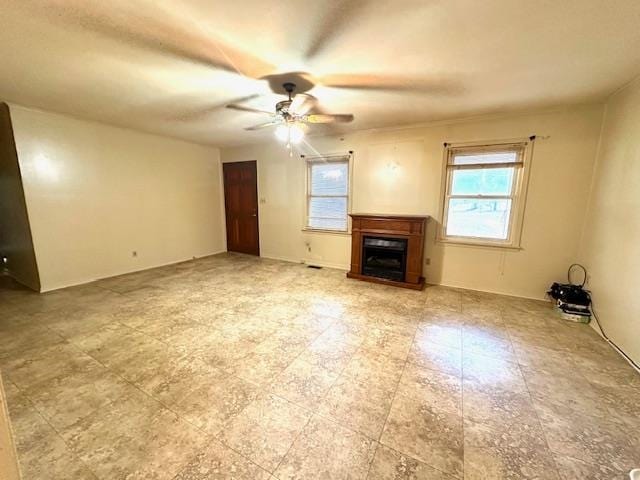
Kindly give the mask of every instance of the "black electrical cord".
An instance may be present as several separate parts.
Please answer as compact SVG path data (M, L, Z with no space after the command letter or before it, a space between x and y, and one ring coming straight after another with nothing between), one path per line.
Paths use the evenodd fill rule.
M567 272L567 277L569 284L573 285L577 285L571 281L571 273L574 268L575 267L579 267L583 272L583 280L579 287L583 288L586 283L587 279L587 272L586 268L582 265L577 263L575 263L571 265L570 266Z
M610 343L620 354L624 356L627 361L640 371L640 366L633 360L614 342L608 337L600 322L596 313L592 296L590 290L584 290L588 297L590 305L589 304L590 311L595 320L598 327L602 335L608 343ZM577 263L570 266L567 272L568 283L574 285L571 280L571 272L574 267L579 267L583 272L583 281L580 287L583 288L586 283L588 277L586 268L582 265Z

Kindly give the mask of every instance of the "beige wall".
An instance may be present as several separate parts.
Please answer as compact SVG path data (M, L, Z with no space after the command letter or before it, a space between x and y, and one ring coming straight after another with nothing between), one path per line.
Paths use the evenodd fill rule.
M28 217L20 170L13 133L9 109L6 103L0 103L0 256L6 256L7 260L6 267L9 275L21 283L37 291L41 288ZM0 271L4 266L0 265Z
M429 228L425 258L432 259L426 273L427 282L536 298L542 298L551 281L564 279L567 266L576 259L601 123L602 106L593 105L561 109L549 112L482 118L401 129L357 132L343 137L310 137L309 142L320 154L354 151L352 202L352 212L423 214L438 217L444 142L512 139L537 135L526 208L521 251L439 244L435 242L435 222ZM300 157L289 158L283 146L275 141L263 144L222 149L222 161L258 160L261 252L265 256L345 268L349 265L350 236L303 232L305 169ZM392 173L387 165L396 162L397 168ZM305 148L304 153L312 155L311 149Z
M602 132L601 144L594 176L593 188L579 256L589 271L589 287L592 291L595 309L606 333L620 348L636 362L640 363L640 298L638 291L640 280L640 79L631 84L611 97L606 106Z
M219 160L219 151L215 149L49 113L11 106L13 124L36 254L43 291L219 252L224 249L221 223Z

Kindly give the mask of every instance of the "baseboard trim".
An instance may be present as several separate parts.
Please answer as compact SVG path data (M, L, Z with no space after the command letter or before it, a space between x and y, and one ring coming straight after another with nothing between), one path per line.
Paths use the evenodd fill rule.
M331 268L345 271L349 271L349 266L342 264L309 259L294 259L290 257L286 257L282 256L262 253L260 257L274 260L285 261L287 262L301 264L318 266L326 268Z
M336 269L346 271L350 270L348 265L347 265L329 262L320 261L316 260L307 259L303 260L304 264Z
M300 264L303 263L302 260L297 260L293 259L293 258L270 254L261 252L260 257L261 258L263 258L273 260L283 261L292 263L296 263Z
M212 252L197 256L193 256L186 258L145 267L123 271L115 274L110 274L103 276L99 276L63 284L48 287L40 289L40 293L45 293L71 287L89 284L97 281L129 274L177 264L189 261L194 259L198 259L216 255L226 252L226 249L220 249Z
M530 300L543 301L547 300L546 296L537 297L519 294L500 292L502 291L488 290L484 290L458 285L443 283L436 283L430 282L427 277L426 285L434 285L471 291L476 292L487 293L504 296L516 298L521 298Z

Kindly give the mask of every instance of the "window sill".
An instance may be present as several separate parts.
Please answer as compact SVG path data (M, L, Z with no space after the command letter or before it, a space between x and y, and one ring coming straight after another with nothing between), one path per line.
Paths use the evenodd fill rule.
M303 229L302 227L302 232L309 233L315 233L328 234L342 236L347 236L351 235L351 232L349 231L333 230L317 229L305 227Z
M479 241L467 240L438 239L437 238L437 243L439 243L447 245L451 245L467 247L474 247L496 249L510 250L515 251L520 251L524 249L518 245L503 244Z

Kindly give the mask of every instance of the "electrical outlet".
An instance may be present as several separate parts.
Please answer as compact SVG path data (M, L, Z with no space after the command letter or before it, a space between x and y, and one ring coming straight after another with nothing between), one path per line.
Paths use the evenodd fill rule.
M132 251L132 257L137 257L137 251Z
M429 266L431 264L431 260L430 258L426 258L425 261L425 265Z

